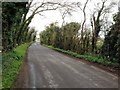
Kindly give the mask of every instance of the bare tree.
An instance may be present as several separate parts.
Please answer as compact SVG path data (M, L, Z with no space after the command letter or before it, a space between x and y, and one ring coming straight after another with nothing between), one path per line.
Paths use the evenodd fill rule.
M61 9L59 10L63 9L68 10L67 13L71 12L69 11L72 10L73 6L71 5L74 3L68 3L64 2L64 3L55 2L51 2L43 0L41 3L40 1L38 6L37 7L37 3L33 3L35 4L31 3L34 1L32 0L28 3L27 8L28 10L29 8L29 11L32 11L30 16L27 18L27 14L28 12L27 10L26 12L23 16L23 17L20 27L18 28L19 30L19 35L23 36L22 35L22 31L23 33L27 28L31 22L34 16L37 14L41 15L41 12L43 12L47 11ZM20 38L21 37L17 36L18 45L19 44L22 42L20 40L19 42Z
M77 3L73 2L71 4L70 2L68 6L63 8L59 8L60 13L63 21L62 23L62 27L65 23L65 17L68 15L72 16L72 12L75 12L76 11L76 7L75 9Z
M101 21L105 20L105 15L106 17L107 13L109 13L111 9L114 5L115 5L117 4L113 2L111 3L107 6L104 4L106 4L108 0L103 0L102 3L101 7L100 5L99 7L100 3L97 3L97 4L96 8L95 6L96 10L97 11L93 12L91 20L91 24L93 31L92 29L93 34L92 41L92 52L97 52L97 45L96 47L97 40L99 36L99 32L101 31L101 27L103 26L101 23Z
M85 52L85 48L84 45L85 47L84 43L85 45L84 40L84 31L86 19L86 14L85 10L88 2L90 0L86 0L86 1L83 8L82 9L79 3L77 4L80 9L80 11L81 9L84 15L84 19L81 26L81 50L82 52L80 53L84 53Z

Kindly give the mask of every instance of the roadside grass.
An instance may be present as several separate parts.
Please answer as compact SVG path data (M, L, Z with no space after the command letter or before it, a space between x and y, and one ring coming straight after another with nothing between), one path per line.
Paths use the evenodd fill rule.
M54 46L47 46L47 47L60 52L70 55L74 57L87 60L91 62L98 63L103 65L108 66L118 67L119 65L119 63L114 60L112 61L106 59L99 55L86 54L82 55L78 53L67 50L65 50L53 47Z
M15 82L16 77L20 70L23 59L25 55L27 49L30 44L31 43L27 43L23 44L15 48L11 51L3 54L2 57L2 88L11 88L13 85L14 80Z

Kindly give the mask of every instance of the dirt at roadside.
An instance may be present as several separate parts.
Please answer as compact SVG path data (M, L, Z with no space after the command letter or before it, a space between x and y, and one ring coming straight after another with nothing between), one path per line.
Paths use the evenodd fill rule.
M14 88L28 88L29 79L28 76L28 66L27 61L28 49L27 51L24 58L21 68L21 69L16 79L14 84Z
M68 56L72 58L74 58L74 60L76 60L89 64L87 65L92 65L103 70L112 74L116 76L120 76L120 69L118 67L108 66L103 65L98 63L91 62L87 60L81 58L77 58L66 54L61 52L60 53Z
M118 76L118 68L116 67L110 66L106 66L98 63L94 63L86 60L80 59L79 60L81 61L94 66L103 70L112 74L116 76Z

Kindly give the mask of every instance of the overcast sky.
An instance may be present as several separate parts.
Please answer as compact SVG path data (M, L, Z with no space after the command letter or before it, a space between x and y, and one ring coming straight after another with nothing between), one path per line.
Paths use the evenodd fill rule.
M60 13L57 9L57 11L49 11L43 12L41 13L45 16L41 16L38 14L35 15L31 23L30 22L30 27L35 27L36 30L38 34L45 29L45 25L46 26L53 22L58 22L58 25L61 26L62 22L62 18ZM74 12L73 11L72 16L68 16L65 18L65 22L73 22L73 21L81 23L83 19L83 14L78 8L78 12ZM90 0L87 5L86 11L87 15L87 20L86 22L89 26L90 22L90 10L93 11L96 3L100 1L101 0ZM109 20L112 20L112 14L116 13L118 9L117 10L117 6L113 8L111 14L109 14ZM72 1L77 2L78 2L78 1L82 3L84 6L84 4L86 0L63 0L69 2L74 2ZM107 5L112 1L117 2L117 4L119 0L108 0L109 2L105 5ZM33 4L34 3L38 2L36 3L39 3L40 0L34 0ZM28 15L29 16L31 12L29 12ZM55 1L53 0L48 0L51 1Z

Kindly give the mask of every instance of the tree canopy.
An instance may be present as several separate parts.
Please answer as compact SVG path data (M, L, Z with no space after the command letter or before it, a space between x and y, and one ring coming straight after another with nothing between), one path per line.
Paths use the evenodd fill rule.
M30 41L29 38L27 38L26 39L27 35L29 37L29 35L31 35L30 37L34 34L35 31L31 32L30 30L29 32L29 27L27 26L26 28L22 28L20 27L25 27L21 24L23 24L25 18L23 18L23 15L26 15L28 11L28 8L25 6L29 3L25 2L3 2L2 5L2 39L3 45L2 43L3 51L8 51L12 49L18 45L18 44L22 44L22 43ZM26 23L24 23L24 25L28 24ZM31 40L32 42L32 39Z

